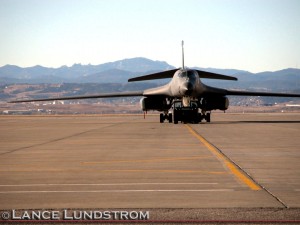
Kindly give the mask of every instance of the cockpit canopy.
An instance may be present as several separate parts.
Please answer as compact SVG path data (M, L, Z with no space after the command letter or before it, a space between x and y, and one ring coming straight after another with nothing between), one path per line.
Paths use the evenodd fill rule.
M198 75L197 72L196 72L193 70L185 70L183 71L182 71L177 75L181 78L186 78L188 80L195 80Z

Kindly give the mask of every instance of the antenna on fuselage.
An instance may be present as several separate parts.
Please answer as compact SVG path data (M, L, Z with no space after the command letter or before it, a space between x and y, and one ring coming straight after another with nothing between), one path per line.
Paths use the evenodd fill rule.
M184 64L184 42L182 39L182 69L184 70L185 69Z

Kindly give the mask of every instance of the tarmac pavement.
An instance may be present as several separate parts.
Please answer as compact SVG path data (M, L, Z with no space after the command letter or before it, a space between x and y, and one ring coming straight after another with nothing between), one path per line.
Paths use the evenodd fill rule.
M213 218L225 219L217 215L226 215L226 209L229 213L227 218L235 218L236 212L253 212L257 209L265 209L267 217L254 213L255 218L300 219L300 135L300 114L295 113L269 114L212 114L212 123L190 124L160 124L158 116L150 115L143 119L143 115L114 115L98 116L94 115L58 116L0 116L0 210L23 209L152 209L152 218L160 219L177 211L176 215L182 215L183 219L204 219L212 213L186 215L182 212L219 212ZM280 210L285 216L277 218L273 211Z

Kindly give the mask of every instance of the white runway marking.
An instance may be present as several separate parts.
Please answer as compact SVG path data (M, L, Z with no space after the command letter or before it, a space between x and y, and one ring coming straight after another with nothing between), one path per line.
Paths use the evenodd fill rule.
M119 193L138 192L224 192L235 191L232 189L204 189L202 190L93 190L79 191L73 190L75 191L54 191L56 190L50 191L0 191L0 194L22 194L27 193L25 194L32 193Z
M0 185L0 187L28 187L47 186L127 186L146 185L216 185L219 183L115 183L113 184L18 184L12 185L14 184L8 185Z

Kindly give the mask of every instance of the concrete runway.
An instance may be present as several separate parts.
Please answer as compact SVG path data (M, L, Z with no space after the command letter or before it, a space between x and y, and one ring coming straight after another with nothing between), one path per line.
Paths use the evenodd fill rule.
M220 209L279 209L293 208L292 218L300 220L300 114L228 114L214 113L212 117L212 123L192 124L160 124L158 116L148 115L144 121L143 115L104 116L0 116L0 209L33 209L118 208L171 209L193 210ZM286 219L291 217L280 217Z

